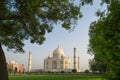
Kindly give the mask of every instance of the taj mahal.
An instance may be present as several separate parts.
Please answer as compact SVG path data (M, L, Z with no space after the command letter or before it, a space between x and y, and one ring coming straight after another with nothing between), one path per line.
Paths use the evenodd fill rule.
M52 56L49 56L43 60L43 69L36 70L36 72L40 71L45 72L73 72L73 70L76 70L76 72L80 72L80 59L81 58L77 57L77 53L76 48L73 48L73 63L69 57L65 56L64 52L60 47L59 49L59 45L53 52ZM25 72L25 69L23 65L20 65L15 62L15 61L11 61L7 63L7 67L13 70L17 70L15 71L20 73L21 72ZM28 68L27 72L33 72L32 65L32 52L29 52L28 61Z
M63 50L62 52L62 48L61 50L59 47L57 48L53 51L53 57L47 56L49 57L45 59L44 62L44 69L45 71L58 72L67 70L71 69L71 63L70 58L66 57L65 56Z
M76 70L76 72L80 72L80 60L78 56L77 58L77 55L76 48L73 48L73 61L72 63L70 58L65 56L64 52L60 47L59 49L59 45L53 52L52 56L47 56L49 57L45 58L43 64L44 62L43 67L44 68L43 71L46 72L72 72L72 70ZM33 53L29 52L28 67L28 71L31 72L32 66L31 67L32 61L32 54Z
M72 65L71 66L71 61L69 57L66 57L62 49L58 47L59 48L57 48L54 50L52 55L54 55L52 57L48 56L45 60L44 58L44 71L46 72L50 71L51 72L61 72L62 71L67 72L71 72L73 68L71 67ZM79 63L79 58L77 62L76 60L77 58L76 55L76 48L74 48L74 64L73 62L74 66L74 70L75 69L78 71L76 72L80 72Z

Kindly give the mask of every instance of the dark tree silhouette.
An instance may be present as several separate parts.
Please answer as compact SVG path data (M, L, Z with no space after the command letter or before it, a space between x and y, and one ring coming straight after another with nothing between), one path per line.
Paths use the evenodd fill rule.
M13 49L18 52L24 52L23 48L24 44L24 40L30 40L31 44L32 43L42 44L45 39L44 35L45 35L47 31L48 33L52 31L53 27L53 24L61 23L62 27L68 30L69 29L70 29L72 25L76 24L77 20L81 17L80 8L80 6L74 4L74 1L68 0L0 0L0 80L8 80L8 75L7 71L6 62L5 56L2 47L2 45L6 46L9 49Z

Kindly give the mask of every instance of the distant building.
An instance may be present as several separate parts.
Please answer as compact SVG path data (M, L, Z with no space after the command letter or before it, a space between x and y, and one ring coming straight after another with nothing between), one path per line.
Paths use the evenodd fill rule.
M20 73L24 73L25 71L24 65L21 65L17 63L14 61L9 61L7 64L7 68L12 70L12 72Z
M42 69L31 69L30 73L43 73L45 71Z
M71 62L70 58L65 56L63 50L62 49L58 47L59 48L56 48L53 52L53 56L48 56L44 61L44 71L46 72L50 71L51 72L63 72L61 71L66 72L71 72Z

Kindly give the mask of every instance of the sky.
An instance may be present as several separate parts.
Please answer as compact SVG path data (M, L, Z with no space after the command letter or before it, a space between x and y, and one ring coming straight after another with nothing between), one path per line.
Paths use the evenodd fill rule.
M27 41L25 41L25 45L24 47L25 53L21 54L15 53L8 51L7 51L6 47L3 47L5 54L7 62L10 62L8 61L13 60L20 64L24 64L26 71L28 68L28 54L30 50L32 53L32 69L43 69L43 63L44 59L48 57L50 55L52 55L54 50L59 46L64 52L65 56L70 58L72 63L73 63L73 49L74 47L77 48L77 56L81 57L80 58L80 67L81 71L83 71L90 68L89 67L88 60L94 57L88 54L87 53L88 46L89 42L89 34L88 36L89 31L89 27L90 23L98 19L95 15L95 12L99 9L105 8L100 6L99 7L100 1L101 0L95 0L94 3L94 5L92 6L89 5L85 6L82 8L81 9L83 16L78 22L74 30L74 31L71 32L61 27L61 25L54 25L54 28L52 32L45 35L46 39L42 45L32 44ZM74 65L70 66L73 67L73 66Z

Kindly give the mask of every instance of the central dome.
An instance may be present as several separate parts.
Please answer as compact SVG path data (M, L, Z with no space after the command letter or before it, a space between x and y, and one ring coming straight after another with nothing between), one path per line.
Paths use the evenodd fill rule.
M53 56L60 56L58 57L64 56L64 53L62 49L58 47L59 48L56 48L53 52Z

